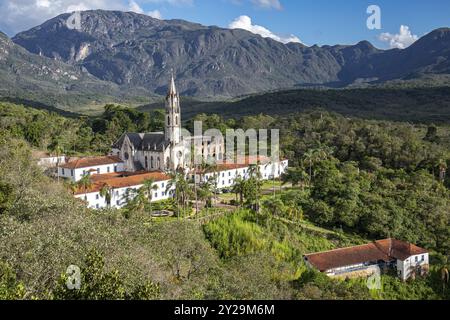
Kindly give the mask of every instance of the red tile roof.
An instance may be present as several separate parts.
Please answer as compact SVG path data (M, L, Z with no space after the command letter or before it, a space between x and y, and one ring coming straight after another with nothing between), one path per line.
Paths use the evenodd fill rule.
M259 163L259 164L263 165L268 163L271 161L269 157L261 156L255 157L257 156L246 156L245 158L239 159L235 161L231 161L228 164L226 160L225 159L224 163L217 164L216 167L208 170L206 172L210 173L208 172L219 171L217 172L224 171L233 170L245 168L253 164L255 165ZM197 169L197 173L201 173L202 171Z
M375 245L382 251L391 257L404 261L406 259L411 256L423 254L429 252L425 249L410 243L394 239L385 239L381 240L375 241Z
M160 172L148 172L128 173L125 172L121 173L116 173L99 175L95 175L91 177L92 182L92 186L85 191L81 186L75 193L77 195L81 194L99 192L106 184L114 189L130 187L141 185L147 180L152 179L156 182L170 180L170 177L164 173Z
M119 157L115 156L102 156L100 157L86 157L71 161L60 167L68 169L74 169L91 167L101 165L105 165L119 163L123 163L123 162Z
M332 269L369 262L388 261L395 259L404 260L411 256L427 253L428 251L412 244L394 239L385 239L362 245L322 252L305 255L306 260L317 269L322 272Z

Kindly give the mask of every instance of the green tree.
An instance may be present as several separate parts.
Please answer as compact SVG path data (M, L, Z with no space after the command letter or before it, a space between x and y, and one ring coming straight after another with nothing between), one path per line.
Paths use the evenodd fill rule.
M85 173L78 182L78 186L83 189L83 193L86 195L88 190L93 184L92 177L89 175L91 174Z
M153 192L158 190L159 188L160 187L156 184L154 179L148 179L144 181L143 187L145 190L148 201L149 208L150 214L151 215L153 214L152 205L153 196Z
M106 183L105 183L100 190L100 196L104 198L107 204L108 209L109 208L111 207L112 195L114 189L109 185Z

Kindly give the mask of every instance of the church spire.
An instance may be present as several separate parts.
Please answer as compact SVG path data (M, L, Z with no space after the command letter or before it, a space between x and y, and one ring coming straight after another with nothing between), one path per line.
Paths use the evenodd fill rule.
M171 81L169 87L168 95L175 95L177 94L177 90L176 89L174 77L173 71L172 69L171 77Z

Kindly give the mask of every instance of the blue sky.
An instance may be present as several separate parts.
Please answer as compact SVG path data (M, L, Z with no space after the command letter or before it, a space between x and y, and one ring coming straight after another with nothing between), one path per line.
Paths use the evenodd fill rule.
M254 32L273 37L284 42L297 38L307 45L320 44L354 44L361 40L368 40L378 47L383 48L408 46L420 37L436 28L450 25L450 1L446 0L374 0L370 1L362 0L224 0L71 0L0 0L0 29L10 35L38 24L55 15L75 9L115 9L140 12L165 19L183 19L208 25L227 27L237 19L233 27L249 28ZM366 11L369 5L378 5L381 10L381 30L369 30L366 25L366 21L369 16ZM246 19L238 18L245 15Z

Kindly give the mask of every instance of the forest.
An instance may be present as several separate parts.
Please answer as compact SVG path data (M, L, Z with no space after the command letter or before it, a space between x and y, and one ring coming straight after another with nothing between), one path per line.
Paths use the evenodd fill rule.
M57 114L10 103L0 103L0 299L362 299L450 299L450 290L443 274L448 273L450 250L450 129L442 124L397 122L386 120L365 120L317 110L275 116L263 114L232 119L215 114L198 114L184 124L189 128L194 120L202 120L204 129L251 128L280 128L281 154L290 160L290 169L281 181L273 181L273 192L265 193L263 184L256 176L232 190L231 198L219 198L209 189L201 189L197 195L237 206L232 212L224 212L212 206L193 216L185 213L171 218L152 218L146 205L134 205L122 210L91 211L74 199L64 182L58 183L45 175L32 159L33 150L60 152L70 155L104 154L123 132L162 130L164 112L156 109L148 113L113 105L106 106L102 115L94 117L67 118ZM306 267L301 259L303 254L364 243L388 236L415 243L430 250L432 268L429 276L404 283L391 274L382 275L382 291L370 291L363 280L333 280ZM68 290L66 268L71 265L80 266L83 276L81 290ZM183 200L187 211L193 211L191 188L185 186ZM257 202L262 209L254 211Z

